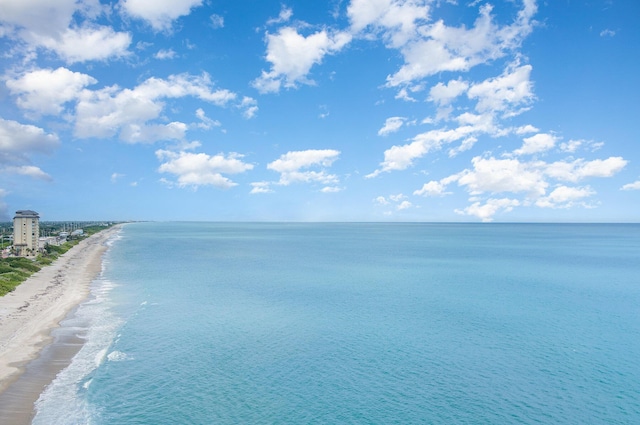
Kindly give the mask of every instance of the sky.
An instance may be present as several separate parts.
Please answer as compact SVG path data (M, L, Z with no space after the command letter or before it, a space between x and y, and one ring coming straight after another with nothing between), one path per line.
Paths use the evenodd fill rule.
M625 0L259 0L0 0L0 220L10 220L18 209L33 209L45 220L376 221L467 222L640 222L640 71L640 2Z

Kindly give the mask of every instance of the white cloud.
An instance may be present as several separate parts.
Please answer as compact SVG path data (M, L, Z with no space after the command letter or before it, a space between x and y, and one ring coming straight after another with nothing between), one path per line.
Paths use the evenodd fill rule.
M391 133L398 131L402 126L407 119L403 117L391 117L386 119L385 124L378 132L378 135L385 136Z
M613 37L616 35L616 31L608 29L606 29L602 31L601 30L600 35L602 37Z
M338 52L351 41L351 35L345 32L329 32L324 29L306 37L298 33L297 29L290 27L283 27L275 34L267 34L267 49L266 60L272 64L269 72L263 71L260 77L253 81L253 86L262 93L278 92L282 86L286 88L294 88L299 84L314 84L307 77L313 65L321 63L326 55Z
M454 157L463 152L470 150L475 144L478 140L476 137L469 137L465 139L464 139L459 146L451 149L448 152L449 157Z
M115 32L111 27L97 26L85 26L78 28L68 28L63 32L53 37L36 35L32 37L34 44L45 47L56 52L60 57L70 64L94 60L106 60L113 57L122 57L128 55L128 48L131 43L131 35L127 33Z
M343 189L339 187L335 186L325 186L327 187L323 187L320 191L323 193L336 193L342 191Z
M621 187L621 190L640 190L640 180L634 181L636 182L626 184Z
M450 192L446 192L448 182L443 180L439 181L431 181L424 184L422 188L413 192L414 195L429 197L442 196L447 195L452 193Z
M532 86L530 79L530 74L532 69L531 65L516 66L512 69L508 68L501 76L494 78L490 78L480 83L472 85L467 92L470 99L478 99L475 109L481 113L485 112L508 111L508 116L516 115L519 111L512 109L516 106L527 104L533 99Z
M50 181L52 180L51 176L43 171L38 167L31 165L23 165L21 166L16 166L0 167L0 171L11 174L14 174L26 176L37 179L46 181Z
M215 29L219 29L224 27L224 19L221 15L214 14L210 16L210 18L211 26Z
M476 132L477 128L473 126L463 126L452 130L433 130L415 136L412 143L400 146L393 146L384 152L384 161L380 164L381 168L366 176L368 178L376 177L383 172L388 172L396 170L403 170L413 165L413 161L425 155L431 151L440 149L443 144L450 143L468 136L472 133Z
M120 0L121 10L126 14L132 17L141 19L146 21L156 30L166 30L171 28L173 21L181 17L190 14L192 9L202 5L203 0Z
M203 109L199 107L196 111L196 116L201 122L197 124L197 127L203 129L208 130L214 127L219 127L222 125L219 121L211 119L212 118L207 117Z
M10 92L17 97L17 105L21 108L44 114L56 115L63 112L65 103L77 99L83 88L98 81L87 74L71 71L65 68L61 67L55 70L47 69L41 69L25 73L18 78L6 80L6 84Z
M576 151L579 147L583 145L584 141L580 140L571 140L568 142L564 142L560 144L560 150L564 152L572 153Z
M177 55L177 54L174 50L170 49L161 49L153 56L157 59L161 60L174 59Z
M413 206L414 205L410 202L405 200L406 201L402 201L396 208L398 211L407 209Z
M237 174L253 169L253 165L242 161L243 155L236 153L210 155L203 153L184 152L184 151L177 152L165 150L159 150L155 152L157 157L160 161L164 161L157 170L161 173L169 173L177 176L177 183L178 187L191 187L195 188L208 185L224 189L236 186L237 184L221 174Z
M479 218L484 222L489 222L493 221L493 216L500 211L509 212L513 210L513 208L521 205L519 200L506 198L496 199L490 198L483 204L480 202L476 202L462 210L454 210L458 214L474 216Z
M445 71L466 71L479 64L502 57L509 51L519 46L523 38L530 33L532 28L531 19L536 10L535 1L527 1L512 24L501 27L494 22L491 15L492 7L486 4L480 8L480 14L472 28L446 26L442 20L420 26L415 37L401 37L398 43L391 43L392 47L400 48L405 64L394 74L387 77L387 85L393 87L406 85L412 82Z
M562 185L554 189L548 196L540 198L536 202L536 206L544 208L569 208L575 205L576 202L584 198L594 195L596 193L589 187L570 187Z
M39 168L30 164L30 157L35 154L47 154L52 152L59 144L59 138L54 134L48 134L41 128L31 125L22 124L15 121L0 119L0 172L21 175L43 180L51 180L50 176Z
M75 0L58 0L54 3L49 0L28 0L16 1L4 0L1 2L2 8L2 14L0 14L0 21L7 23L18 28L22 27L28 31L35 31L52 35L67 28L71 23L72 18L77 9L76 3L87 4L90 2L78 2Z
M309 183L312 182L317 182L325 184L333 184L338 183L339 179L334 175L327 173L325 169L331 166L334 161L338 159L341 151L327 149L325 150L290 151L280 156L280 158L268 164L266 168L276 171L280 173L280 178L278 184L287 186L292 183L301 182ZM310 168L319 168L321 171L302 171Z
M293 13L292 9L282 5L279 15L277 18L270 19L267 21L267 25L271 25L284 23L289 21L293 15Z
M472 161L473 168L464 170L439 181L428 182L420 189L415 191L413 195L430 196L440 196L445 193L446 187L453 182L466 189L471 196L471 205L464 209L455 211L461 214L476 216L485 221L490 221L493 215L500 211L507 212L517 206L535 206L543 208L567 208L578 206L588 208L593 206L583 200L594 195L595 191L588 186L580 187L571 187L559 182L574 182L594 177L611 177L626 165L627 161L619 157L613 157L603 160L598 159L590 161L580 159L570 162L561 161L550 163L535 161L524 162L516 158L498 159L491 157L475 157ZM492 196L496 194L511 194L509 198L491 198L483 200L484 196ZM555 183L554 189L547 195L547 189ZM630 184L629 189L634 187Z
M379 196L374 199L374 202L379 205L385 206L389 204L389 203L384 196Z
M95 91L84 90L79 97L76 109L76 118L75 133L77 137L111 137L118 134L120 139L131 143L142 142L153 142L157 140L181 140L187 128L186 124L178 122L162 123L147 123L160 118L165 106L163 99L168 99L192 96L219 106L225 106L236 98L236 94L224 89L213 90L209 75L194 76L185 74L171 76L166 79L150 78L133 89L124 89L114 86Z
M118 173L114 172L111 176L111 178L110 179L112 183L115 183L122 178L125 177L125 174Z
M557 138L551 134L541 133L536 134L536 135L523 139L524 143L521 148L517 149L513 153L518 156L523 155L528 155L547 151L551 149L556 145Z
M506 192L517 193L526 193L532 196L543 195L548 185L541 170L531 166L516 159L502 159L476 157L472 159L473 170L465 170L459 174L458 183L461 186L466 186L471 194L494 193L502 193Z
M540 130L532 125L528 124L523 126L522 126L515 129L515 133L519 135L534 133L540 132L538 131Z
M26 158L26 156L35 153L49 153L59 146L59 138L54 134L48 134L41 128L31 125L22 124L15 121L0 118L0 164L11 158Z
M253 182L251 183L252 189L249 194L255 194L272 193L273 191L270 187L271 182L264 181L260 181L262 182Z
M346 11L351 21L352 32L356 33L364 31L368 28L374 33L381 33L388 45L396 48L402 46L408 41L416 37L420 22L425 21L429 18L429 1L419 0L352 0Z
M258 102L254 99L250 97L244 96L241 102L238 106L239 108L244 110L243 115L246 119L250 119L254 117L257 113L259 109Z
M435 102L441 105L447 105L460 95L466 92L470 84L460 78L456 80L450 80L446 85L440 82L430 89L430 95L428 100Z
M611 157L603 160L599 159L587 161L580 159L571 162L559 161L547 164L545 163L537 164L544 172L548 176L561 181L577 182L586 178L595 177L611 177L625 167L628 162L621 157Z

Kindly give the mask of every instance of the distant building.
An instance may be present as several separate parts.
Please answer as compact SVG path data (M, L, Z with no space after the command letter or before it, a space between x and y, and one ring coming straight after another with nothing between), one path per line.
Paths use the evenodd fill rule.
M39 216L37 212L29 210L18 210L13 220L14 233L13 238L13 245L17 256L36 256L39 248Z

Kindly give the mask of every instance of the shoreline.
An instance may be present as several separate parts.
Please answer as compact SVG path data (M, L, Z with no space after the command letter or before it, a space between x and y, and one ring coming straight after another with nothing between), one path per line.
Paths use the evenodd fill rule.
M89 296L91 283L101 273L103 256L109 247L105 244L123 225L115 225L83 240L52 263L31 276L10 293L0 298L0 423L30 423L34 413L34 403L48 384L52 382L58 372L66 367L82 346L82 340L74 335L54 332L63 320L71 315L79 305Z

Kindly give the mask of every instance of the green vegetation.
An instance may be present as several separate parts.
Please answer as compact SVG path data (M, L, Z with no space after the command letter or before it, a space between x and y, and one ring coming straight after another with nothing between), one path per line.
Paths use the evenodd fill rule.
M84 235L69 237L67 241L59 246L51 245L47 245L44 252L34 259L19 257L0 258L0 297L12 291L21 283L34 273L38 271L43 267L51 264L60 256L79 243L81 239L92 235L109 227L95 225L97 226L88 226L84 228Z
M12 257L10 258L0 259L0 296L2 296L9 292L13 291L16 287L30 276L41 268L36 262L26 258L16 257Z

